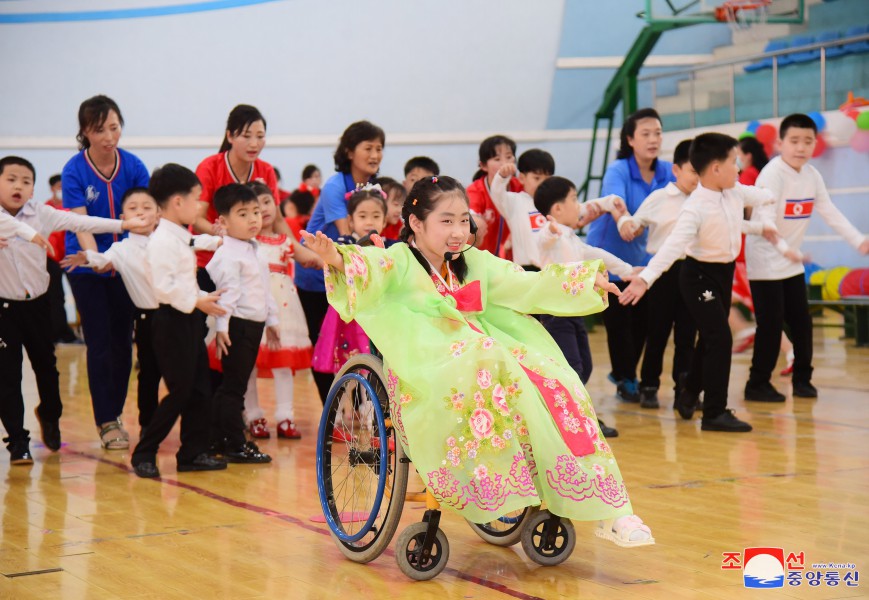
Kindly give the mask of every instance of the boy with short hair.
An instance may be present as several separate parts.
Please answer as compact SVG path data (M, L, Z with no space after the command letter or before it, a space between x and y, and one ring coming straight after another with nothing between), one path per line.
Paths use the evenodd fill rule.
M751 425L738 419L727 408L727 396L731 362L732 338L728 322L734 266L741 244L741 233L775 236L775 226L770 222L759 220L749 223L743 220L745 206L762 206L774 202L770 193L762 189L737 184L736 139L723 134L707 133L696 137L690 146L690 162L701 178L699 184L684 205L672 232L650 262L623 292L619 301L623 304L636 304L648 289L684 252L687 256L680 271L680 289L700 333L688 377L675 402L676 408L683 419L692 419L701 391L705 393L701 429L705 431L746 432L753 430Z
M538 234L546 223L546 217L535 207L535 194L539 186L554 174L555 162L550 153L540 149L530 149L523 153L516 164L510 163L502 165L492 180L490 187L491 198L494 205L506 221L511 233L512 260L527 270L535 271L544 266L540 260ZM570 225L574 227L583 226L603 213L613 211L616 219L624 213L618 210L620 200L616 195L604 198L598 198L579 205L580 218ZM518 171L518 180L523 189L517 192L508 191L508 186L513 176Z
M534 206L547 224L543 226L535 242L539 245L538 259L541 267L551 264L566 264L580 261L600 259L609 270L624 278L629 277L634 273L631 266L608 252L588 245L579 239L574 230L581 218L582 205L578 202L576 186L565 177L551 176L535 187ZM582 317L560 317L549 315L541 315L540 320L562 351L569 364L577 373L584 385L589 380L593 366L587 332ZM617 437L619 433L599 420L601 430L606 437Z
M641 371L640 392L640 406L644 408L659 408L658 392L663 365L663 357L672 329L675 346L672 373L675 395L679 394L681 382L689 371L696 339L696 327L683 299L679 286L679 274L685 257L684 252L659 279L647 295L648 310L654 317L649 321ZM689 151L692 140L688 139L681 142L675 147L672 170L676 180L653 192L644 200L634 215L626 215L616 221L620 236L629 243L648 227L647 252L655 255L672 231L685 202L698 185L698 175L689 161Z
M40 401L35 413L42 429L42 440L50 450L57 451L61 445L59 422L62 410L48 299L49 276L46 267L46 252L50 247L45 237L56 230L98 233L118 233L144 224L139 218L125 221L86 216L59 210L32 200L36 170L28 160L14 156L0 158L0 237L13 233L19 237L7 238L8 247L0 248L0 417L8 437L4 438L13 464L33 464L29 446L29 431L24 428L24 401L21 389L22 375L22 347L26 350L36 378Z
M783 324L787 324L794 354L792 382L794 397L817 398L817 390L812 384L812 321L809 315L802 260L790 260L782 255L781 248L788 248L796 259L800 257L799 250L812 215L816 210L828 225L845 240L864 254L869 253L869 238L857 230L833 204L820 173L809 163L817 141L817 127L809 115L793 114L786 117L780 125L781 155L769 161L760 174L755 184L770 191L776 200L771 215L783 240L778 248L762 238L747 238L745 251L747 272L755 310L756 330L750 375L745 387L745 400L782 403L786 398L771 385L770 378L778 358ZM752 214L752 222L762 215Z
M159 207L146 188L136 187L127 190L123 197L121 218L140 217L146 221L143 227L132 229L127 237L114 243L103 254L93 250L81 251L64 259L61 264L65 267L85 266L103 272L113 269L118 272L135 307L134 330L139 370L137 378L137 401L139 412L138 422L142 431L149 424L158 405L158 393L161 376L153 341L152 323L158 304L151 282L146 271L146 257L149 238L156 228L160 213ZM195 250L215 251L219 246L222 238L209 235L193 236L193 246Z
M439 165L432 159L426 156L417 156L408 160L404 167L404 178L403 185L408 194L417 180L440 175Z
M256 191L242 184L229 184L218 189L214 194L213 203L220 224L225 230L224 242L205 268L219 290L225 290L219 303L226 313L216 319L216 337L217 357L222 363L223 378L214 396L216 450L230 463L268 463L272 457L260 451L255 442L245 440L246 428L243 417L245 392L259 352L264 327L269 348L279 350L280 338L276 304L270 292L268 265L258 257L256 237L263 225Z
M152 321L153 346L157 359L157 365L169 391L159 404L132 455L131 462L137 476L145 478L160 477L155 457L161 444L181 416L181 445L176 455L178 472L226 469L226 461L207 455L210 418L210 384L207 353L204 341L205 320L201 313L218 316L225 312L217 303L222 292L207 294L199 289L196 278L196 259L189 227L197 219L201 186L196 175L184 166L170 163L156 170L149 181L149 192L161 210L160 224L148 240L145 255L145 273L152 286L158 306Z

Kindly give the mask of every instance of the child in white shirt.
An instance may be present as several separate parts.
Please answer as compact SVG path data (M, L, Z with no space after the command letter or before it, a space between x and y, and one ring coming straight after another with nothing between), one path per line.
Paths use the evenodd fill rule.
M258 197L254 190L242 184L232 183L219 188L214 194L213 205L226 232L223 244L205 268L218 289L224 290L219 304L227 313L216 319L216 337L217 357L221 362L223 378L215 393L213 402L216 413L215 437L216 449L230 463L268 463L272 457L260 451L255 443L245 439L244 399L250 377L255 366L264 329L268 347L276 352L280 347L280 333L276 302L270 292L268 264L258 256L256 236L260 233L262 222Z
M770 215L752 214L752 220L772 217L782 238L779 248L762 238L747 238L745 251L747 272L755 309L756 331L750 376L745 388L745 399L750 401L783 402L786 398L772 386L770 379L778 357L783 324L787 323L794 354L792 383L794 397L816 398L818 392L811 382L812 370L812 321L809 314L803 265L799 251L812 214L817 211L829 226L845 240L863 254L869 253L869 238L856 229L841 213L832 202L821 175L809 162L817 142L817 126L808 115L794 114L785 118L780 125L781 155L772 159L762 170L755 184L770 191L776 200ZM791 260L780 253L783 247L790 251Z
M40 401L35 413L42 429L42 439L48 449L57 451L61 444L59 421L62 410L47 291L50 279L46 266L48 244L45 239L54 230L100 233L119 233L128 228L141 225L143 221L134 219L124 221L86 216L58 210L32 201L35 173L33 165L22 157L8 156L0 160L0 222L5 235L14 233L20 237L7 238L7 246L0 250L0 418L7 433L6 441L12 464L32 464L33 460L29 447L29 431L24 428L24 401L21 388L23 355L22 348L26 350L36 378Z
M672 329L674 340L674 352L672 372L675 395L679 395L681 384L690 369L696 337L696 326L683 300L679 285L679 275L685 255L683 254L660 278L648 293L647 302L649 314L655 317L649 320L641 370L640 393L640 406L644 408L659 408L658 394L664 354ZM648 227L647 251L654 255L671 233L685 202L697 186L699 176L689 162L689 151L692 139L681 141L675 149L672 170L677 181L653 192L644 200L633 216L626 215L617 221L620 236L629 243Z
M538 254L541 267L551 264L565 264L598 259L602 260L607 269L625 279L633 275L633 267L606 251L589 245L580 240L574 231L581 218L582 205L578 202L576 186L564 177L553 176L546 179L536 189L534 199L535 207L546 221L536 240L539 246ZM577 373L584 385L589 380L593 366L587 332L582 317L562 317L550 315L540 315L540 321L556 342L570 365ZM599 420L600 427L605 437L617 437L619 433Z
M149 182L149 192L161 209L161 219L158 227L148 240L145 257L145 278L151 282L158 307L152 320L153 345L159 368L169 392L161 401L134 450L131 460L136 475L145 478L160 477L155 458L160 444L165 439L181 415L181 445L176 455L178 471L206 471L226 469L226 461L208 455L211 395L207 353L204 341L205 319L198 312L218 316L226 313L218 304L220 292L207 294L199 289L196 277L196 261L189 227L198 217L201 185L193 171L176 164L168 164L154 171Z

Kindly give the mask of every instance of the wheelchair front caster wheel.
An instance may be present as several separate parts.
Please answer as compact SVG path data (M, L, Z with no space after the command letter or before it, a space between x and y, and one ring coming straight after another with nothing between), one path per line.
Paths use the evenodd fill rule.
M449 546L446 535L438 528L430 550L426 551L424 543L428 526L427 522L419 522L408 527L398 536L396 544L396 561L401 571L410 578L419 581L429 580L437 576L445 567L449 557Z
M562 563L569 557L574 549L576 541L575 529L570 521L553 515L547 510L542 510L532 515L526 520L521 537L521 545L530 559L534 562L543 566L554 566Z

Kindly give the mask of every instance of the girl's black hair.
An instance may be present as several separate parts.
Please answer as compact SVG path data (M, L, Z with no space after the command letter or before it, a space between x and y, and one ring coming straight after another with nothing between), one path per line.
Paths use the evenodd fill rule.
M255 106L240 104L233 108L229 114L225 130L234 136L241 134L246 128L257 121L262 121L265 129L266 127L266 121L260 112ZM230 149L231 145L225 132L222 144L217 152L221 153Z
M420 221L424 221L435 208L436 204L444 194L452 193L461 195L465 203L469 205L469 199L463 186L454 178L446 176L428 177L419 180L414 184L405 201L402 211L402 218L404 223L399 236L400 240L408 244L412 253L427 272L430 270L429 263L419 250L411 246L409 242L413 234L410 224L410 215L416 216ZM464 254L460 255L450 262L450 267L460 283L464 283L468 269Z
M246 184L249 187L256 193L257 197L261 195L268 195L272 197L276 201L274 193L267 185L261 182L257 181L253 181Z
M742 152L751 156L752 166L759 171L763 169L769 161L769 159L761 142L754 137L746 137L739 141L739 147Z
M295 205L298 214L303 215L310 215L316 200L314 196L311 192L296 189L292 192L288 198L281 202L281 208L283 213L283 208L288 201Z
M377 140L385 147L385 133L381 128L367 121L358 121L347 127L343 133L333 156L336 171L344 173L350 173L351 167L351 161L347 154L352 151L360 144L364 142Z
M660 116L654 108L643 108L630 115L624 123L621 129L620 138L620 147L617 154L617 159L625 159L631 157L634 153L633 149L630 145L628 139L634 137L638 121L642 119L651 118L661 121Z
M116 102L107 96L103 95L98 95L88 99L81 103L78 114L79 127L79 131L76 136L79 146L79 150L83 150L90 147L90 143L85 135L85 131L89 129L96 129L102 126L108 118L110 112L113 111L117 114L121 127L124 127L124 120L120 110Z
M303 181L313 176L319 169L316 165L312 164L307 164L303 169L301 175L302 181Z
M516 145L515 141L508 137L503 135L494 135L483 140L480 145L478 151L479 162L482 164L486 163L488 160L497 156L497 150L499 146L506 145L510 147L511 151L515 157L516 151ZM472 177L473 182L487 175L487 173L479 168Z
M360 204L366 200L374 200L380 204L385 217L387 210L387 204L384 195L379 191L375 189L361 189L352 193L347 202L347 210L348 216L352 216Z

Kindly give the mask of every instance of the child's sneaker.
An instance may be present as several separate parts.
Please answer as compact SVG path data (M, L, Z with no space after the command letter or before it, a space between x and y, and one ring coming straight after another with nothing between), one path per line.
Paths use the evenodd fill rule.
M301 439L302 435L297 429L293 421L288 419L285 419L278 424L277 433L279 438L290 439Z
M270 432L265 418L261 418L250 421L248 425L249 433L252 438L263 439L270 438Z
M3 442L7 443L7 448L10 454L10 463L13 465L33 465L33 458L30 452L29 445L29 436L25 435L26 436L13 439L8 437L3 438Z

